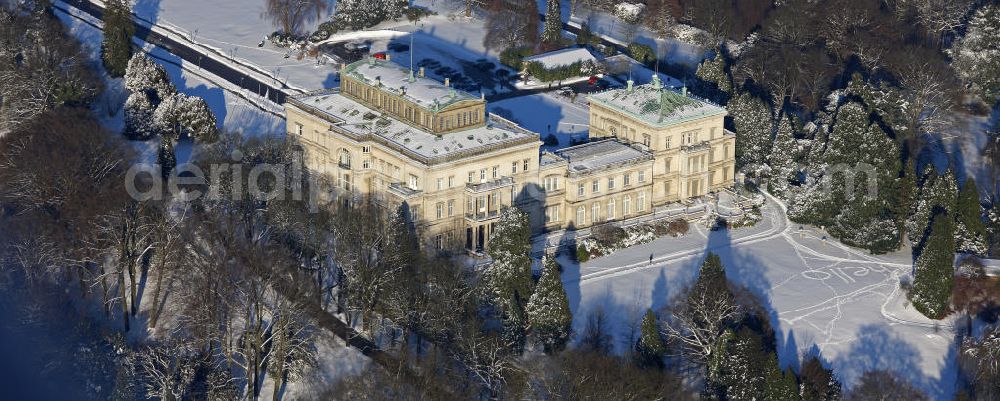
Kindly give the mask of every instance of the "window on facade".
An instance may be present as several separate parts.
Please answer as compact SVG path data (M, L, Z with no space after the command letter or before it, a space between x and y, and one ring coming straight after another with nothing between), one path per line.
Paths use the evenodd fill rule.
M450 217L454 215L455 200L453 199L449 199L447 205L447 215Z
M579 206L577 212L576 220L575 224L580 225L585 224L586 216L586 211L584 207L583 206Z
M371 163L370 159L364 159L362 162L362 168L365 169L370 169L371 167Z
M339 162L341 166L348 168L350 168L350 164L351 160L350 152L345 149L343 149L340 153L339 158Z
M469 171L468 174L468 183L472 183L474 180L474 173L473 171Z
M297 135L303 135L304 128L302 124L298 123L295 123L295 131Z
M616 184L615 179L615 177L609 177L608 180L608 190L612 190L615 189Z
M420 212L420 206L418 205L414 205L410 207L411 216L413 221L417 221L420 220L421 213Z
M665 181L664 184L664 194L668 196L672 194L671 181Z
M450 188L454 187L455 183L455 175L454 177L453 175L448 177L448 188Z
M642 183L645 182L645 172L644 170L640 170L639 172L638 170L638 182Z
M637 211L642 212L645 210L646 195L645 192L640 192L637 196Z
M617 135L617 131L616 127L613 126L609 128L609 132L612 137L616 137Z
M727 143L723 145L723 159L728 158L730 153L729 152L729 144Z
M664 172L670 172L671 170L672 158L666 158L664 161Z
M558 176L546 176L543 182L544 188L547 191L554 191L558 189L559 184L558 180Z
M631 184L630 181L631 172L626 172L623 176L623 186L628 186Z
M487 169L481 169L480 172L480 182L485 182L486 180Z
M599 180L593 180L592 183L592 193L596 193L600 192L600 184Z
M527 172L529 169L529 159L524 159L523 162L523 167L522 171Z
M582 184L578 184L578 196L582 197L585 193L585 185L581 183Z
M517 168L518 164L515 160L515 162L512 162L511 169L511 174L516 174L517 172Z
M444 183L444 179L442 178L437 178L436 182L437 184L437 189L439 190L443 189Z
M650 135L646 134L643 134L643 141L642 141L644 146L649 147L651 146L651 139Z
M559 206L549 206L546 211L546 222L556 222L560 220L559 215Z
M668 135L665 139L665 149L670 149L671 147L671 137L669 136Z
M437 219L441 219L444 215L444 205L442 202L438 202L436 205L435 209L436 213L436 217Z
M492 170L492 178L495 179L499 178L499 166L494 166Z
M363 146L362 148L362 152L365 153L371 153L371 147L369 146Z
M592 204L591 216L591 220L594 224L601 220L600 219L600 202L596 202Z
M607 210L607 214L606 218L609 220L617 218L616 217L616 203L614 199L615 198L613 198L608 201Z
M443 236L439 234L435 236L435 243L436 249L441 250L443 249L444 245Z
M631 197L630 195L626 195L623 199L622 212L623 210L623 218L631 213Z

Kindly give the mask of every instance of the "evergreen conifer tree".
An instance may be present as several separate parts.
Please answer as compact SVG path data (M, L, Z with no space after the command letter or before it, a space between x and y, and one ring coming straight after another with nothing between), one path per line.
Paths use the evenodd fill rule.
M783 113L779 121L777 131L772 149L768 159L771 170L770 189L773 194L782 197L786 197L789 187L789 181L795 178L793 176L796 170L794 157L797 150L793 132L793 128L791 118L787 113Z
M106 7L103 15L104 23L104 33L101 47L103 64L109 75L113 77L120 77L124 76L131 54L132 37L135 30L131 16L131 9L126 0L109 0L105 2Z
M930 233L915 263L915 274L911 298L915 308L926 316L936 319L940 318L946 312L954 283L954 254L955 250L954 219L950 213L943 210L934 214L932 222Z
M129 59L124 77L124 84L125 88L132 92L143 91L149 91L150 100L154 106L177 93L176 87L171 83L164 67L148 58L145 54L138 52Z
M660 334L658 321L651 309L647 309L641 324L641 335L635 346L637 362L642 366L650 366L663 367L663 358L666 350L666 346L663 339Z
M562 38L561 34L562 26L560 2L559 0L546 0L546 9L544 26L541 38L542 42L550 44L559 44Z
M767 380L767 368L760 335L747 328L743 328L729 344L729 346L721 357L724 358L721 381L725 387L725 399L736 401L741 400L750 401L764 399L768 385Z
M747 92L740 92L732 99L727 106L728 113L733 119L737 137L736 148L737 167L752 174L758 174L763 167L770 152L772 141L772 114L770 106L763 100Z
M958 195L955 232L958 252L984 256L989 251L986 237L986 228L982 219L982 208L979 197L979 191L973 178L969 176Z
M516 353L523 349L527 322L525 307L532 294L532 286L530 228L527 214L514 207L506 207L501 212L488 245L487 251L493 262L487 267L484 273L486 299L497 308L503 323L503 336L506 343L511 345Z
M572 321L572 317L567 296L560 277L559 267L554 258L549 258L545 264L540 278L528 303L526 311L531 330L542 344L545 352L549 354L559 353L564 348L569 338Z
M733 93L733 86L731 78L728 73L725 58L722 53L722 50L717 48L715 57L710 59L706 59L699 64L695 75L702 80L714 85L716 91L721 92L720 95L728 95ZM723 99L712 99L720 102Z
M799 399L797 378L790 368L783 372L780 368L776 354L772 352L765 357L764 367L765 375L764 400L773 400L794 401Z
M147 90L139 90L131 93L124 104L124 134L128 139L139 140L144 140L150 138L157 133L153 123L153 116L155 109Z

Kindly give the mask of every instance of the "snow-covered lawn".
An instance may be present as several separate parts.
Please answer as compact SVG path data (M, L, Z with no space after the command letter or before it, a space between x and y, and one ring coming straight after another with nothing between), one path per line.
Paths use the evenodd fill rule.
M589 108L583 94L578 95L574 102L568 98L555 93L541 93L492 102L488 104L490 111L512 119L526 129L539 133L543 139L550 133L554 134L559 141L559 146L564 147L569 145L571 138L578 138L585 139L589 130Z
M755 226L731 231L708 231L694 224L689 235L677 238L662 238L577 265L565 259L563 277L575 319L574 326L578 333L583 330L587 315L598 308L603 308L611 320L619 349L626 346L621 342L630 324L637 324L646 308L657 309L667 305L670 299L693 280L706 253L713 252L721 256L729 277L762 297L776 329L779 357L783 366L796 366L802 356L818 352L849 387L866 369L893 369L928 391L934 399L951 399L956 378L955 349L950 321L935 323L908 307L899 280L911 272L909 250L887 255L873 256L825 239L821 231L789 223L776 203L769 200L762 209L763 220Z

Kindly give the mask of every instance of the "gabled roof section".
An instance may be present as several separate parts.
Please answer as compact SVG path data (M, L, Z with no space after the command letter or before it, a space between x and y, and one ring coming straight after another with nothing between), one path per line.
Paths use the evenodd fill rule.
M626 114L654 127L664 127L713 115L725 114L726 110L722 107L671 89L661 88L657 80L650 84L637 86L630 89L612 89L591 95L587 98L593 103L597 103Z
M342 73L362 82L406 99L421 107L431 111L438 111L458 102L467 100L482 101L478 96L473 96L467 92L461 91L430 78L416 76L414 72L390 61L369 57L347 65Z

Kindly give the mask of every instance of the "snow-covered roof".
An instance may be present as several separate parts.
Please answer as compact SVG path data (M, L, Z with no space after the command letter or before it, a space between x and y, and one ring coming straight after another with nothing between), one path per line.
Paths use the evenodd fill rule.
M608 139L569 147L556 151L556 154L568 162L568 173L573 174L585 173L601 169L652 160L652 153L631 146L614 139Z
M361 81L369 85L381 87L381 90L400 96L428 110L435 111L457 102L465 100L480 100L480 98L463 91L453 88L433 79L418 76L417 72L410 70L390 61L370 57L355 62L345 67L343 74Z
M356 140L375 140L426 164L434 164L449 161L459 157L531 143L539 143L538 135L496 115L489 114L486 125L475 128L441 134L437 134L420 129L395 119L388 115L378 112L344 96L334 89L310 93L293 98L290 103L322 117L331 122L335 132L345 134Z
M597 103L624 113L655 127L664 127L704 117L727 113L723 107L693 97L685 93L681 93L671 89L663 88L658 79L648 84L634 86L632 90L626 88L612 89L587 96L591 104Z
M545 69L552 69L573 64L577 62L589 61L596 62L597 60L591 52L584 48L567 48L549 52L543 53L523 58L523 62L539 62Z

